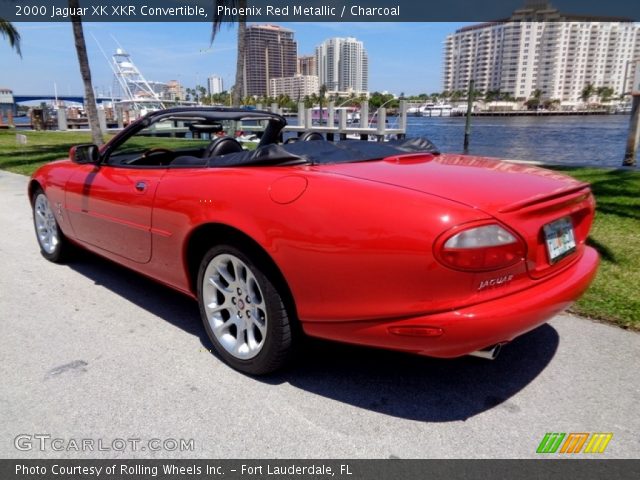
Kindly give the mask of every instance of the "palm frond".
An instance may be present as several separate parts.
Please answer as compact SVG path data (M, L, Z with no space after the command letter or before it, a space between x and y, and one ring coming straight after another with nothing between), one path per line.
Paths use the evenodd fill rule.
M3 37L7 38L11 47L15 49L18 55L22 56L20 45L20 35L14 26L9 22L5 20L0 18L0 33Z

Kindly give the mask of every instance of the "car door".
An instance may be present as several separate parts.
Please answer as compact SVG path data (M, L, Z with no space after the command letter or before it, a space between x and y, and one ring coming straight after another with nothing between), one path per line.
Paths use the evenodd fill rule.
M166 117L162 115L134 125L115 138L103 149L99 164L81 164L67 182L65 202L70 222L77 239L101 250L138 263L147 263L152 259L152 212L158 184L169 169L168 165L178 156L200 156L211 140L199 134L193 135L192 123L201 121L199 115L193 120L182 115L175 119L170 112Z
M151 223L153 203L158 183L166 172L167 168L141 168L104 165L81 165L69 179L66 186L66 203L69 220L77 238L82 241L106 251L139 263L147 263L151 258L152 244Z

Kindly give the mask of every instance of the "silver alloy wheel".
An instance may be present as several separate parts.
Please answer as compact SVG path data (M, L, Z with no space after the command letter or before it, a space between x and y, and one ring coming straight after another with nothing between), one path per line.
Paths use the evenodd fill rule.
M268 322L267 307L262 290L256 277L249 267L235 255L223 253L211 259L202 278L202 301L211 330L222 347L237 359L248 360L258 355L265 343Z
M60 241L58 229L55 217L48 200L44 193L39 193L35 199L34 210L35 223L38 241L42 249L48 254L53 254L58 247Z

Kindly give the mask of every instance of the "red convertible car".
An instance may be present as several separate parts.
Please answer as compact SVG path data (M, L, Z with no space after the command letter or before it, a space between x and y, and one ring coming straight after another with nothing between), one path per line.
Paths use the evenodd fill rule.
M35 172L28 186L37 238L44 258L61 262L72 247L80 246L198 299L204 326L218 354L234 368L254 375L271 372L284 364L302 333L315 337L444 358L470 354L493 358L504 343L542 324L576 300L590 284L598 267L598 254L585 243L594 217L594 199L588 185L552 171L477 157L440 153L424 138L386 142L349 141L329 142L310 132L282 143L285 118L266 112L212 108L179 108L154 112L125 129L102 148L90 144L72 147L69 158L46 165ZM242 144L236 138L255 141Z

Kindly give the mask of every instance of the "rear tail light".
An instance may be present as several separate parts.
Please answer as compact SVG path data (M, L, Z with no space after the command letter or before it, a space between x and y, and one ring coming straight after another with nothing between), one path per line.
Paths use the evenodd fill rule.
M475 226L461 229L458 227L454 233L444 237L444 241L439 242L436 246L436 253L441 262L447 266L455 269L473 271L484 271L501 269L517 263L525 258L526 248L523 242L514 234L497 224Z

